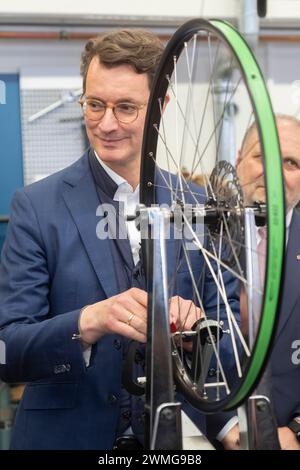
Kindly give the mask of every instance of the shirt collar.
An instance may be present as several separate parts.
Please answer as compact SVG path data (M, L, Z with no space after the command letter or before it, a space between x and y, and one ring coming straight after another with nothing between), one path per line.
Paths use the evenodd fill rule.
M293 209L290 209L287 214L286 217L286 229L289 229L293 213Z
M106 172L115 183L119 186L125 183L125 184L130 186L128 182L121 176L114 171L107 165L102 161L96 152L97 151L94 151L96 158L99 163Z
M287 213L286 215L285 222L285 229L286 243L286 247L288 242L289 237L289 233L291 221L292 220L293 212L294 209L290 209ZM257 231L257 239L258 243L259 243L262 237L261 238L261 233L259 229L264 227L256 227Z
M114 182L118 187L116 191L113 199L116 200L122 199L122 197L120 197L120 194L125 193L132 193L138 195L139 193L139 184L137 187L134 192L132 187L127 181L127 180L118 174L105 164L100 158L95 150L94 151L97 160L101 166L108 175Z

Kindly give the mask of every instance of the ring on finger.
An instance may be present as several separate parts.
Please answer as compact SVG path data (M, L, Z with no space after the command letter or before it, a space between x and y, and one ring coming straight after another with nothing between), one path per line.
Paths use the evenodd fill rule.
M131 326L131 323L133 319L135 316L133 313L131 313L127 321L127 325L130 326Z

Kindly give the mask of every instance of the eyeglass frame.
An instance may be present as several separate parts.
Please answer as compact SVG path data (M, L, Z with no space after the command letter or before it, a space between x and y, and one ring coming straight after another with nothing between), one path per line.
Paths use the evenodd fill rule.
M111 102L106 102L99 100L101 99L93 98L83 97L78 100L78 102L81 106L85 115L86 112L83 105L85 105L87 100L92 100L99 103L103 104L105 109L103 115L100 119L91 119L92 121L99 122L103 119L106 113L107 109L108 108L112 110L114 116L117 121L123 124L131 124L136 121L137 117L138 119L139 112L143 107L147 105L147 103L145 103L138 105L137 104L124 101L125 102L119 102L115 104ZM127 122L122 121L116 116L115 111L115 107L116 107L123 104L126 104L136 108L136 117L131 121L125 121Z

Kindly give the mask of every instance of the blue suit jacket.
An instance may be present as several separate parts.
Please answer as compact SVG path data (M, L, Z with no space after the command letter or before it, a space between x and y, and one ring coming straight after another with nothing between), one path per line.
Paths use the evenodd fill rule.
M296 257L300 255L300 216L296 209L294 210L289 233L289 237L287 247L285 267L285 275L282 294L282 302L279 314L279 320L277 332L273 347L271 358L272 384L272 388L275 411L279 426L283 426L289 423L294 416L300 416L300 260Z
M105 335L92 349L90 366L86 368L79 342L72 340L72 335L78 332L78 320L80 308L119 293L116 272L122 260L112 262L110 239L100 240L96 235L96 228L99 218L96 214L99 201L86 154L71 166L43 180L18 191L13 198L11 215L0 267L0 337L6 344L6 364L0 366L1 379L8 382L28 382L18 410L12 440L12 449L110 449L114 442L119 416L123 339L117 335ZM192 287L183 263L178 273L177 294L190 299ZM203 296L207 311L213 313L217 296L213 282L208 280L203 292ZM235 287L228 278L227 286L232 295L233 302L237 305ZM198 270L202 269L203 259L197 254ZM165 203L163 194L158 195L158 199ZM172 272L172 257L170 257L170 272Z

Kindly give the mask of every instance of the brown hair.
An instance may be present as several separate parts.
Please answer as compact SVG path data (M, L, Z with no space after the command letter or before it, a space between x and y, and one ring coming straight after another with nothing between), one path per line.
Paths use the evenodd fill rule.
M104 35L92 38L87 42L81 57L81 66L80 70L83 78L83 93L85 93L86 85L86 78L89 66L92 59L97 56L100 62L108 68L120 65L127 64L133 67L136 72L140 74L145 73L148 75L149 87L151 87L154 75L162 54L164 46L158 37L150 31L139 29L123 29L110 32Z

